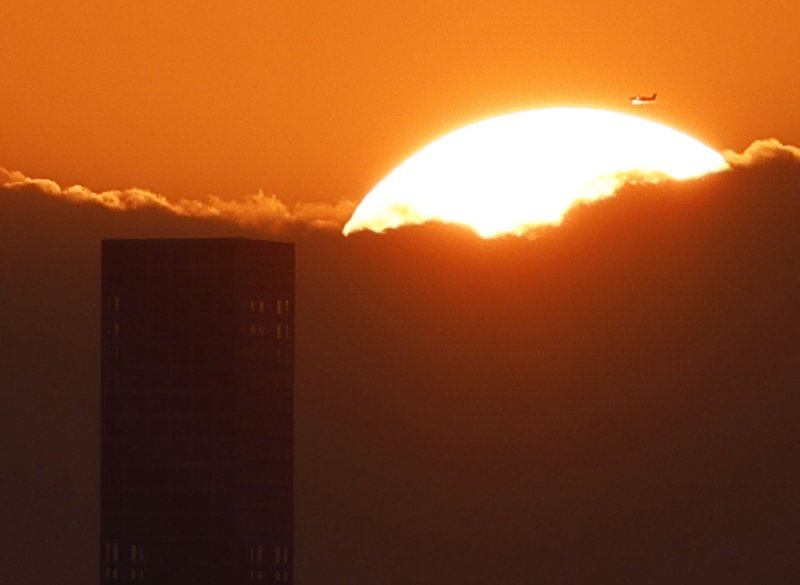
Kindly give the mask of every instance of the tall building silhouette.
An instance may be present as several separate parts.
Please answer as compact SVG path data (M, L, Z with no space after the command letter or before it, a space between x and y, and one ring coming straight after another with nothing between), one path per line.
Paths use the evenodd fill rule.
M101 523L100 566L101 584L135 582L162 585L229 585L254 582L293 583L293 382L294 244L242 239L152 239L102 241L101 430Z

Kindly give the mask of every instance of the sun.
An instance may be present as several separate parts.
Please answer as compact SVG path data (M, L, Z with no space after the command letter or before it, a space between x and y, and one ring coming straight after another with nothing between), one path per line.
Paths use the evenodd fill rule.
M727 168L721 155L689 136L666 126L634 116L610 111L585 108L549 108L525 111L487 119L459 129L433 142L409 158L376 185L357 208L343 230L344 235L360 230L382 231L401 226L437 221L467 225L485 238L505 234L522 234L536 226L559 223L566 211L576 202L596 199L610 195L632 176L649 181L692 178Z

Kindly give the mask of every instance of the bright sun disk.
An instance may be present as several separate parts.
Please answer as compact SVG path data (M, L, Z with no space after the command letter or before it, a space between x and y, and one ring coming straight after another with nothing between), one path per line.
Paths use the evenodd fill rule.
M381 181L362 201L342 231L346 234L365 229L380 232L390 228L436 221L467 225L484 237L510 233L521 234L536 226L559 223L568 209L578 201L592 200L613 194L631 175L651 181L692 178L726 168L723 156L696 140L664 125L626 114L586 108L551 108L525 111L487 119L459 129L433 142L405 161Z

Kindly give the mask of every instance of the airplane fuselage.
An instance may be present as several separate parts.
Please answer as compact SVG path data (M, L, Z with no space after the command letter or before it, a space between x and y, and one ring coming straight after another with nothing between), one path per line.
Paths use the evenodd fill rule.
M656 103L657 93L655 93L650 96L639 95L629 98L632 105L644 105Z

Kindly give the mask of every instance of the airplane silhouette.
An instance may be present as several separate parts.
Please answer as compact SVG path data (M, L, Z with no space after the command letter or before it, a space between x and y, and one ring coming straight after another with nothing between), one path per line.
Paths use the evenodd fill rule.
M632 105L645 105L655 103L657 97L657 93L653 93L652 96L637 95L633 97L629 98Z

